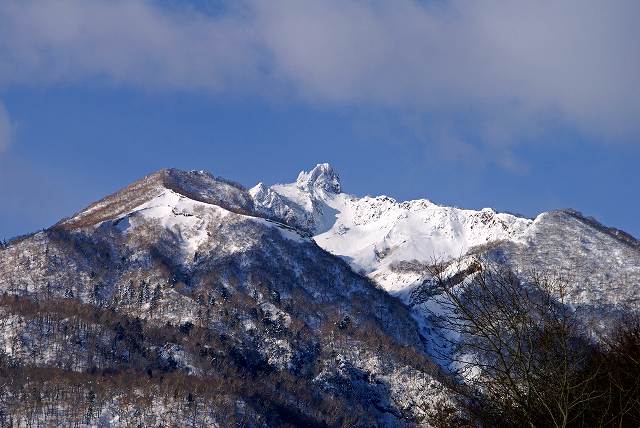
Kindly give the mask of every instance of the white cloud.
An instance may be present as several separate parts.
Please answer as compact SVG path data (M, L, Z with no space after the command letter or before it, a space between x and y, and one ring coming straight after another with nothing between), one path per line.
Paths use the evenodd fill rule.
M257 55L251 45L255 39L248 24L237 14L216 17L204 16L192 10L165 9L150 2L138 0L62 0L58 1L8 0L0 4L0 82L7 84L42 82L47 83L74 81L80 79L93 79L138 86L164 88L206 88L217 89L235 81L244 83L255 72Z
M640 14L640 3L635 0L542 0L538 1L458 0L247 0L227 3L226 10L206 14L189 8L165 8L155 2L139 0L4 0L0 5L0 87L21 84L97 81L157 89L226 91L249 93L276 92L327 106L360 105L398 109L442 116L464 112L482 139L507 147L529 130L530 124L561 123L598 140L628 140L640 136L640 53L640 28L635 21Z
M470 109L495 112L496 117L516 109L566 120L586 130L611 134L639 131L640 99L640 50L637 46L640 34L635 18L640 15L640 2L625 0L610 2L596 0L536 1L456 0L445 2L418 2L410 0L346 2L335 0L321 2L290 0L260 3L259 16L268 45L279 71L308 96L331 102L364 102L395 106L406 106L439 111Z

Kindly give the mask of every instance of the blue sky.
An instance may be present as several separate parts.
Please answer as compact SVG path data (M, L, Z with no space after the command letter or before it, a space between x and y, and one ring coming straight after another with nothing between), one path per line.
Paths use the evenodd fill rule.
M548 2L367 0L347 1L199 1L193 8L179 2L80 0L45 2L7 0L0 5L0 227L0 239L40 229L148 173L163 167L207 170L247 185L293 181L299 171L327 160L341 173L344 191L356 194L387 194L399 199L425 197L440 203L472 208L490 207L531 216L549 209L570 207L640 237L640 171L640 54L636 44L640 34L632 18L640 12L637 2L562 1Z

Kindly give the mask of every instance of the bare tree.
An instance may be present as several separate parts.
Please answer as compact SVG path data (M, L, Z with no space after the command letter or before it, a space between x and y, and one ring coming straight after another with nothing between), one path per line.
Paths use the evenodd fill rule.
M438 311L431 315L435 325L445 332L445 340L450 342L449 351L441 355L472 390L479 394L486 413L499 414L503 424L564 427L573 423L583 415L585 408L602 394L594 385L597 371L585 376L585 370L593 354L593 345L580 334L580 323L576 313L567 303L567 282L561 278L552 278L532 273L524 280L505 266L475 260L464 269L447 269L441 264L434 264L430 269Z

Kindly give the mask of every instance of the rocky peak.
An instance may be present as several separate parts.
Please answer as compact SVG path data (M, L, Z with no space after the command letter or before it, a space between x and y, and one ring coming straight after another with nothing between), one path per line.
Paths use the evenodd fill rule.
M216 205L233 212L246 213L252 213L254 209L253 200L247 191L239 184L217 177L205 171L184 171L176 169L163 169L145 177L117 192L102 199L69 218L63 220L56 225L67 228L85 227L94 225L107 220L112 220L124 215L168 190L195 201Z
M300 172L296 181L297 186L303 189L321 189L328 192L337 194L341 192L341 187L340 178L337 172L327 163L317 164L310 172L302 171Z

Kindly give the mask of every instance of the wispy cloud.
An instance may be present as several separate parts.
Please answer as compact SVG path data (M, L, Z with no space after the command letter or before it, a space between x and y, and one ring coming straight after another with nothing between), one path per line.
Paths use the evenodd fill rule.
M165 90L205 90L263 94L267 91L326 106L376 106L442 116L464 113L487 148L507 149L533 127L546 123L559 123L598 140L615 141L640 140L640 52L638 48L640 3L634 0L545 0L537 1L459 0L440 1L396 0L248 0L224 3L220 9L205 13L189 7L166 7L157 2L138 0L63 0L57 1L7 0L0 3L0 86L89 81ZM459 141L458 150L467 144Z
M251 44L258 38L252 33L251 24L235 13L215 17L202 15L191 9L166 9L152 2L137 0L63 0L59 1L9 0L0 4L0 82L5 85L27 83L54 83L89 79L129 85L162 88L220 88L235 81L244 82L255 74L258 55Z
M384 1L328 1L320 2L291 0L259 3L257 18L278 72L292 82L301 93L320 100L335 102L363 102L440 111L464 111L492 112L495 118L518 110L530 116L547 116L564 120L586 131L615 136L639 132L640 96L640 51L637 47L640 31L634 17L640 16L640 2L625 0L610 2L596 0L564 1L483 1L469 0L426 2L406 0Z

